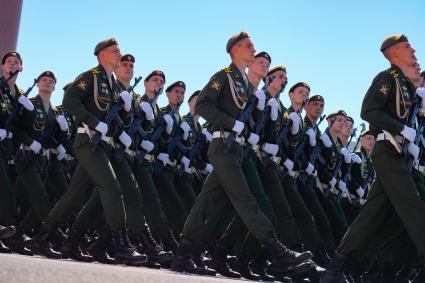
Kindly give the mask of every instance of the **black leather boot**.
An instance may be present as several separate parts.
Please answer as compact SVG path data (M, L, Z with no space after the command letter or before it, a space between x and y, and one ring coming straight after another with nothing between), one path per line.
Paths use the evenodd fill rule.
M332 258L327 270L325 271L320 280L320 283L345 283L347 282L346 278L344 274L344 269L345 265L348 260L348 257L342 254L336 253L333 258Z
M118 231L112 232L112 237L114 249L114 258L117 263L122 264L133 266L139 266L148 261L148 257L144 254L140 254L134 250L129 241L126 229L122 227L122 229Z
M4 239L12 237L16 232L16 230L14 226L4 226L0 225L0 239Z
M165 251L169 251L173 252L174 255L179 247L177 242L171 232L168 233L161 238L161 242L163 247Z
M48 239L50 234L53 230L51 228L44 224L42 224L39 228L39 229L35 237L32 239L31 244L31 250L35 253L50 258L59 259L61 258L61 254L53 250Z
M90 246L87 250L88 254L92 256L94 260L100 263L107 264L116 264L118 263L114 259L109 256L107 252L108 246L110 246L112 242L112 232L108 231L105 231L100 234L100 237L96 240L94 244Z
M79 243L82 238L84 233L75 231L71 231L68 236L68 237L64 242L60 250L64 258L69 258L73 259L77 261L88 262L93 262L94 258L91 256L86 255L82 253Z
M222 243L219 242L216 247L215 250L213 257L212 256L210 263L209 261L208 267L215 270L215 271L223 276L231 278L241 278L241 275L237 272L233 271L229 266L227 262L227 258L228 248Z
M3 242L6 246L8 248L13 252L25 255L33 256L33 252L28 248L31 246L31 239L26 235L24 233L17 221L14 225L15 229L16 230L14 235L13 236L6 239L3 239Z
M164 251L164 250L155 240L151 234L149 228L147 228L145 232L137 238L142 246L142 250L139 251L148 256L149 263L150 262L155 262L160 264L163 263L170 262L173 258L173 253L168 251Z
M261 280L261 279L260 275L253 273L249 265L252 260L253 262L253 260L255 256L253 253L251 253L245 249L243 249L239 254L237 257L238 258L234 266L233 265L234 270L240 274L243 278L250 280L257 281Z
M275 278L267 274L266 270L268 265L267 261L268 257L268 253L263 248L258 256L251 262L250 267L253 273L257 274L261 277L261 281L272 282L276 279Z
M205 268L197 267L194 263L191 258L191 254L195 244L195 242L188 240L182 239L179 243L179 247L177 251L171 264L171 270L177 272L184 273L188 273L202 275L209 275L214 276L216 275L215 271Z

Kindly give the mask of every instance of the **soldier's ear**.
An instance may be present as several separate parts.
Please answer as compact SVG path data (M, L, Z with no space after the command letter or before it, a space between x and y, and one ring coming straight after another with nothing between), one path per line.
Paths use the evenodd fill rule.
M23 68L21 64L19 68L18 67L19 72L22 72L23 70Z

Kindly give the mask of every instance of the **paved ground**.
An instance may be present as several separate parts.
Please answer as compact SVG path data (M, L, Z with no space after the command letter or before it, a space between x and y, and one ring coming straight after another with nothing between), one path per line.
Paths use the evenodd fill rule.
M142 283L146 282L165 283L171 282L174 283L189 283L196 282L215 283L228 282L234 283L246 280L238 280L226 279L222 277L204 277L178 274L167 270L157 270L139 267L114 266L95 263L83 263L70 260L53 260L35 256L32 257L13 254L0 254L0 283L69 283L73 282L80 283Z

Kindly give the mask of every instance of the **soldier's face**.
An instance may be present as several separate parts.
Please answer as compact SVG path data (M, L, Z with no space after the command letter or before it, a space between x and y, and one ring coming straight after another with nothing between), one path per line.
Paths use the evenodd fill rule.
M393 45L395 55L399 58L400 61L406 65L410 65L416 62L417 60L415 54L415 49L412 48L409 42L401 42L403 43L399 43L394 46Z
M362 148L363 147L366 151L370 152L372 150L375 143L375 139L373 135L365 135L361 138L360 143Z
M190 112L195 113L195 108L196 102L199 96L198 94L197 96L195 96L190 100L189 104Z
M351 121L347 120L346 121L344 124L344 125L343 129L341 133L345 136L347 136L347 137L351 135L353 131L353 123Z
M149 92L153 93L156 89L157 91L160 89L162 90L164 87L165 81L161 76L157 75L150 77L144 84L146 91Z
M102 50L99 54L103 59L105 63L111 66L115 69L116 68L120 65L122 55L121 54L120 49L118 45L112 45Z
M421 72L420 65L416 62L406 68L406 75L415 85L416 86L420 86L421 82Z
M304 100L308 99L309 97L309 91L306 87L302 86L296 87L293 91L288 94L291 101L292 102L299 104L302 104Z
M5 63L1 65L1 69L5 75L6 78L9 77L9 74L14 72L18 69L20 73L22 71L22 67L21 63L19 59L13 56L8 56L10 57L6 58Z
M342 131L346 121L346 119L345 117L341 115L337 115L336 117L335 115L335 121L332 127L332 128L335 132L340 133ZM330 119L328 119L328 125L330 125Z
M304 108L308 116L316 119L320 117L322 114L324 110L324 103L320 101L313 101L306 104Z
M170 91L166 93L169 101L170 106L171 105L177 105L179 102L184 100L185 90L183 87L177 86L175 87L173 87Z
M279 70L270 75L274 77L274 78L270 85L273 88L278 89L276 90L281 90L283 84L287 82L287 72L283 71L284 70ZM267 80L267 82L269 78L268 76Z
M42 93L50 93L54 91L56 83L55 80L50 77L46 76L42 76L44 77L41 77L37 84L38 89L39 87L39 92Z
M133 62L129 61L122 61L119 66L115 69L115 73L117 77L119 80L123 80L127 82L129 82L132 78L134 74L134 66Z
M266 59L262 57L257 57L259 58L255 58L254 62L249 66L249 70L251 73L251 71L262 78L266 76L268 72L270 65L269 61Z
M233 53L235 57L242 61L246 62L247 65L253 63L255 58L255 55L256 51L253 44L250 39L251 38L247 38L242 40L232 48L234 51Z

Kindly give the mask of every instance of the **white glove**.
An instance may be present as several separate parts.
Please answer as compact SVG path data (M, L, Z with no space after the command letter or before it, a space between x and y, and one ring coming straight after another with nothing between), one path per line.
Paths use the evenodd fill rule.
M259 136L256 134L251 132L247 141L249 141L247 142L253 146L256 146L258 144L259 140Z
M0 129L0 141L3 141L7 136L7 131L4 129Z
M201 171L204 173L208 174L213 170L213 166L209 163L207 163L207 164L203 170Z
M262 147L262 150L267 153L273 155L271 156L276 156L277 152L278 154L279 146L276 144L265 143Z
M29 146L32 151L36 154L38 154L39 153L41 149L41 145L38 141L34 140L33 141L30 146Z
M189 135L190 127L188 123L184 121L180 125L180 127L183 131L183 140L186 141L188 139Z
M279 105L276 99L274 98L268 99L267 106L271 106L270 117L272 121L276 121L278 116Z
M340 150L340 154L342 154L344 158L345 163L351 163L351 155L347 148L343 147L345 148L343 148Z
M108 131L108 125L105 123L101 121L100 121L95 128L95 130L99 131L103 136L107 136L106 135Z
M289 116L289 119L292 120L292 125L291 132L294 136L295 135L298 133L300 125L301 119L296 112L292 112Z
M162 161L165 167L166 164L170 164L171 162L169 158L169 155L165 153L160 153L159 155L158 153L157 160L158 160Z
M22 95L20 95L19 99L18 97L18 101L22 106L23 104L24 108L28 110L28 111L32 111L34 110L34 106L30 100L26 97Z
M410 144L409 142L408 148L408 152L411 154L415 161L417 160L419 156L420 148L415 144L411 142Z
M186 156L183 156L180 160L181 162L184 166L185 170L189 169L190 161Z
M145 112L146 120L150 121L154 119L154 116L152 108L150 104L146 102L141 102L139 105L140 108Z
M294 165L293 161L288 158L283 162L283 164L287 169L289 172L293 170Z
M356 191L358 196L360 197L358 198L363 198L363 197L365 193L363 188L361 187L359 187Z
M124 146L128 149L131 145L132 144L132 140L130 136L124 131L123 130L119 137L119 139Z
M362 161L360 157L355 153L351 153L351 161L358 164L361 164Z
M310 128L306 131L306 135L310 136L309 137L309 142L310 146L313 146L313 148L316 144L316 134L312 128Z
M332 143L329 137L326 133L322 133L320 137L320 139L323 143L326 148L330 148L332 144Z
M266 98L263 90L257 90L255 94L255 95L258 99L258 101L256 107L258 110L263 111L265 106L265 98Z
M329 182L329 184L331 187L332 190L335 186L337 181L336 180L334 176Z
M415 138L416 134L416 130L405 125L403 129L400 133L402 135L406 138L411 142L413 142Z
M69 128L68 123L66 119L63 115L59 115L56 117L56 121L57 121L59 125L61 130L64 131L68 131Z
M232 129L232 131L236 132L239 136L243 130L245 125L240 121L236 120L235 123L235 124Z
M343 194L347 194L348 192L346 185L347 184L343 181L341 179L338 183L338 188Z
M423 87L418 87L416 91L416 93L420 98L421 96L421 104L419 112L423 114L425 114L425 88Z
M131 110L131 104L132 98L131 94L126 91L124 91L119 94L124 103L124 109L127 113L128 112Z
M154 149L154 145L151 141L147 140L143 140L140 144L140 147L146 151L148 153L149 153Z
M207 141L210 142L212 141L212 134L206 129L208 128L204 128L203 130L202 128L202 134L204 134L204 137L205 135Z
M174 122L174 121L170 115L169 114L165 114L163 117L164 120L166 124L166 130L167 134L171 134L173 128Z
M57 158L59 160L63 160L61 159L65 158L66 154L66 150L61 143L56 149L58 153Z
M308 165L306 169L305 168L305 172L309 175L312 175L314 173L315 169L314 165L309 162L308 161Z

